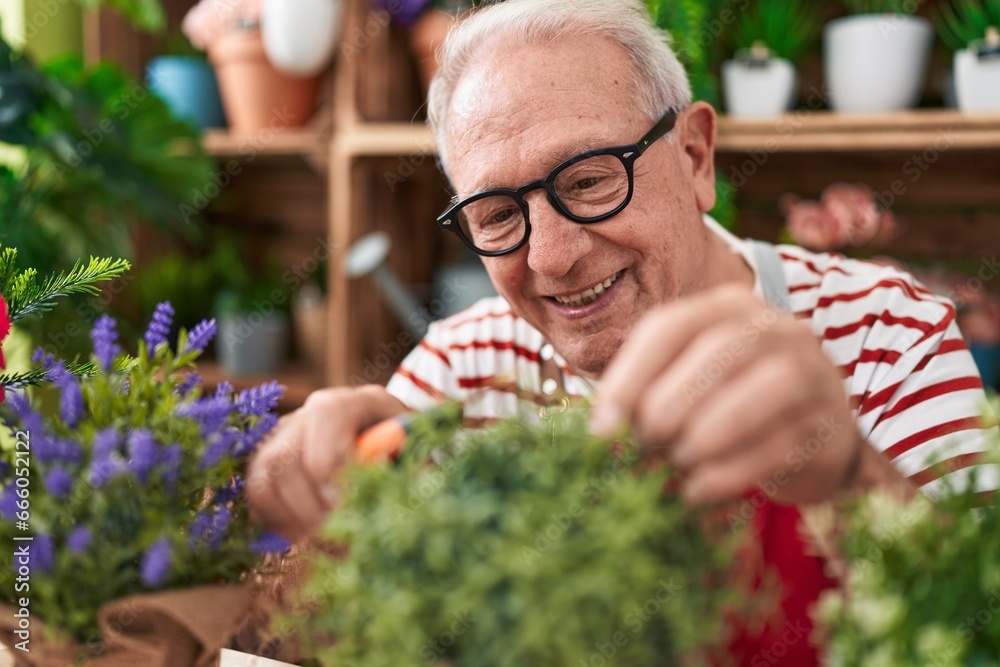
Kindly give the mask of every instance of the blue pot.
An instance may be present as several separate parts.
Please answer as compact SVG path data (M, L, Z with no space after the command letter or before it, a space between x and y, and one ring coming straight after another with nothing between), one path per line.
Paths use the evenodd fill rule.
M199 129L225 126L225 118L214 71L210 65L202 59L190 56L161 56L152 60L147 67L147 84L150 90L164 101L175 116L189 121Z
M990 343L979 343L973 342L969 344L969 348L978 368L985 387L1000 388L1000 344Z

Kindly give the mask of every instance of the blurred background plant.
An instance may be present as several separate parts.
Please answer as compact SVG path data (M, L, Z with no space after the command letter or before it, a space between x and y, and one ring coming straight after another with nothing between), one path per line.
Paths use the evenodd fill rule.
M912 2L905 0L843 0L850 14L856 15L892 13L893 14L910 15L914 14L922 3L918 2Z
M728 46L727 51L750 49L759 41L770 50L772 56L784 58L796 64L808 53L817 48L823 20L817 11L816 4L807 0L757 0L752 2L743 11L735 12L736 19L727 36ZM730 0L730 6L742 5L744 0Z
M116 256L134 260L135 238L142 227L167 232L185 242L198 243L201 228L183 215L180 209L211 182L214 167L192 126L173 117L163 102L110 62L86 68L77 56L60 57L41 67L0 38L0 142L16 148L15 158L0 166L0 243L18 248L20 267L32 267L45 275L86 256ZM57 308L48 318L63 322L78 316L80 301L70 301ZM64 351L70 355L83 351L86 337L76 336ZM41 335L36 323L25 323L32 337ZM152 15L148 8L141 10L149 21Z
M694 99L708 102L720 109L720 87L717 73L722 58L717 35L712 32L710 22L725 9L727 0L646 0L646 5L656 25L670 33L674 50L686 69L690 80ZM728 229L734 229L737 223L737 215L734 198L735 192L720 171L717 175L717 202L710 214Z
M937 22L938 33L949 48L954 51L965 49L971 42L983 40L987 30L991 26L1000 29L1000 0L952 0L942 5Z

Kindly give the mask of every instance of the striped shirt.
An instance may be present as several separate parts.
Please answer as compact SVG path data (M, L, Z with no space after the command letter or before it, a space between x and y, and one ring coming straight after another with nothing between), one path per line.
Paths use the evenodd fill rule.
M933 294L908 274L891 267L831 254L810 252L795 246L779 245L779 251L794 316L807 325L821 342L822 349L840 371L859 432L903 473L932 495L940 488L943 469L957 484L963 481L993 434L980 424L986 403L982 382L956 324L954 304ZM486 298L459 314L432 324L422 342L402 363L388 385L388 391L412 409L421 411L449 398L461 402L471 424L524 413L524 407L545 403L540 359L552 357L562 373L563 388L569 395L593 399L596 383L576 375L536 329L515 314L504 298ZM757 276L754 258L746 244L706 217L706 224L746 260ZM996 467L981 466L981 488L998 488ZM754 289L761 294L758 276Z

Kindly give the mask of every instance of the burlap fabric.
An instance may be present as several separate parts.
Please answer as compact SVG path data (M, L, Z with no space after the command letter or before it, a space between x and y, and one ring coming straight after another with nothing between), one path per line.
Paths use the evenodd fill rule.
M207 586L128 597L107 604L98 612L102 638L88 646L78 644L62 645L43 640L43 623L32 616L30 654L16 649L10 651L19 667L194 667L216 667L220 650L244 624L251 609L252 593L250 585ZM18 626L11 607L0 604L0 641L12 649L19 640L15 632Z

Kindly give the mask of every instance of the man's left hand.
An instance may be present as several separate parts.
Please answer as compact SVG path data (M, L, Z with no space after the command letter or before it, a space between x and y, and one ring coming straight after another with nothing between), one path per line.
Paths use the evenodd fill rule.
M593 414L594 431L609 436L627 419L646 448L663 451L683 474L682 491L689 502L700 504L729 500L759 485L774 501L797 504L823 501L854 482L861 464L880 457L857 432L839 373L825 355L812 331L788 314L777 311L744 287L720 286L656 309L641 321L604 374Z

